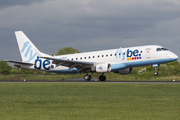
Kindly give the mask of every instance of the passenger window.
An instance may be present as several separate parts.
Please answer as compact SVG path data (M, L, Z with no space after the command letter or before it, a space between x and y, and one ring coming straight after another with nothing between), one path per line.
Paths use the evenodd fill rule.
M95 56L92 57L95 58Z
M105 56L108 57L108 54Z
M109 55L112 56L112 54Z
M90 55L89 58L90 60Z
M83 58L86 59L86 57Z
M78 58L75 59L78 60Z
M82 56L80 59L82 60Z
M104 57L104 55L101 56Z

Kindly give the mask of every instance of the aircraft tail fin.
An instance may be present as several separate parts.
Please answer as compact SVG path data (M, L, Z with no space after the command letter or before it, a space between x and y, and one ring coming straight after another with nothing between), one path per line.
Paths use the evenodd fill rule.
M41 53L35 46L22 31L16 31L15 33L16 37L20 52L21 56L23 62L31 63L35 63L34 62L38 55L37 52L40 53Z

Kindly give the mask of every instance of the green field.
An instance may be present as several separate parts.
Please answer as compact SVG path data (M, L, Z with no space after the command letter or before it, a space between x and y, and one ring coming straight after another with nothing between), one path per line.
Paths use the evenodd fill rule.
M127 120L180 120L180 84L133 84L111 83L45 83L0 83L0 120L118 120L116 119Z

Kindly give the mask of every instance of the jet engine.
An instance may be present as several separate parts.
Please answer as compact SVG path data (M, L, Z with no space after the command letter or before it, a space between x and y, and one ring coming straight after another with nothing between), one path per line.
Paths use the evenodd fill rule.
M119 73L120 75L131 74L133 72L133 68L125 68L127 69L120 70L114 73Z
M111 65L107 63L108 64L99 64L95 66L94 65L91 69L92 72L103 73L110 72L111 70Z

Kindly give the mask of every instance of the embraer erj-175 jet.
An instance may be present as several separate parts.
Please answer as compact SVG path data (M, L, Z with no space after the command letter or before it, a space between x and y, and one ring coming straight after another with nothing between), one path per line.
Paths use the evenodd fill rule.
M7 60L5 61L15 63L14 66L29 69L41 70L44 71L60 73L87 73L84 77L85 81L90 81L92 76L88 73L94 73L94 72L101 73L103 74L98 77L100 81L105 81L106 77L104 73L112 72L122 74L129 74L133 72L133 67L152 65L156 68L159 64L166 63L174 61L178 59L178 56L164 47L156 45L152 45L133 47L113 49L100 51L89 52L72 54L55 56L48 55L39 51L35 46L27 37L22 31L16 31L15 33L19 48L22 59L22 62L17 61ZM155 68L155 75L157 75L158 74Z

